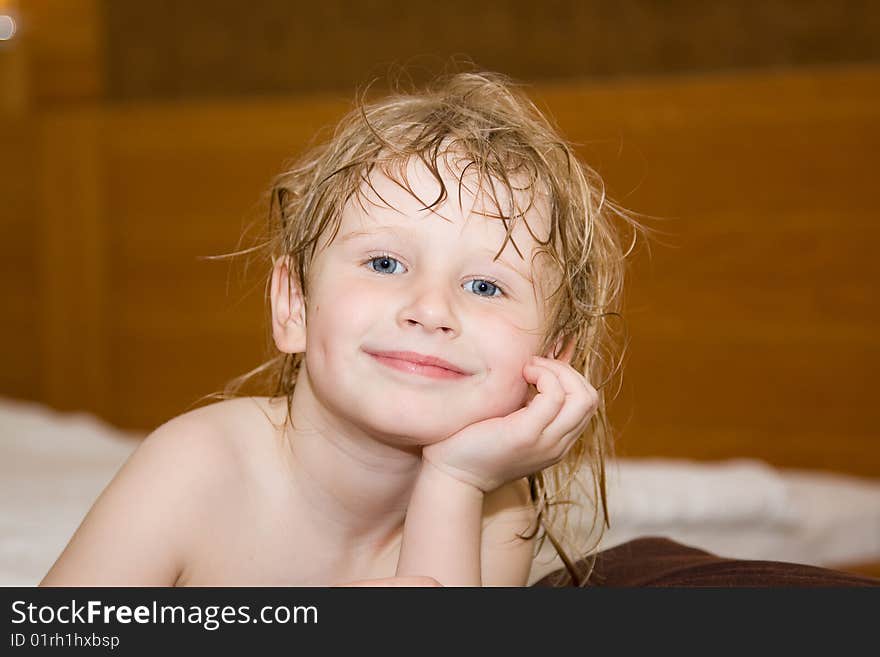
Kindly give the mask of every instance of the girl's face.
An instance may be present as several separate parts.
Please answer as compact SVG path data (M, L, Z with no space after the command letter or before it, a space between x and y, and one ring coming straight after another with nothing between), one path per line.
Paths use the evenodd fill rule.
M471 213L472 209L497 215L497 209L462 188L461 209L458 203L458 177L446 170L447 199L433 211L421 209L439 195L440 186L423 164L410 162L407 175L411 188L425 203L379 172L371 178L374 188L392 207L388 208L366 185L363 207L353 197L343 214L338 234L331 245L321 244L312 266L310 292L306 314L306 371L316 398L332 413L387 439L425 445L440 441L470 424L516 411L527 402L528 387L521 370L541 346L545 306L539 273L532 269L532 251L537 245L522 220L511 235L523 258L509 241L497 262L493 260L506 234L503 221ZM461 371L457 374L445 369L419 367L405 360L381 356L380 352L410 352L442 359ZM542 205L536 204L525 217L535 234L547 238Z

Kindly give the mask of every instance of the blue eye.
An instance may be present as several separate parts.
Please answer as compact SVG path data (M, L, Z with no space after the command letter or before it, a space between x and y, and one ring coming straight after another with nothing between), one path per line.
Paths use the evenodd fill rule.
M373 270L379 273L394 273L388 269L394 270L393 263L400 264L398 260L387 255L371 257L368 262ZM378 261L383 269L377 269L371 265Z
M363 264L368 264L373 272L384 274L388 274L395 273L396 269L395 265L403 266L398 260L387 254L380 254L382 255L372 256ZM481 279L472 279L465 285L477 284L476 288L471 287L472 291L477 291L478 296L482 296L488 298L506 296L501 288L497 285L497 281L490 279L483 278Z
M481 296L491 297L495 296L494 291L501 293L496 296L503 296L503 293L499 287L492 281L484 279L473 279L467 284L478 283L477 288L483 291L488 290L493 293L487 294L477 294Z

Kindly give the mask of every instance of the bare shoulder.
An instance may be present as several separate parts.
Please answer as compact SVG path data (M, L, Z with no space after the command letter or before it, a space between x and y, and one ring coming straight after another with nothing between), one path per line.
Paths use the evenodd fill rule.
M216 487L227 486L234 481L241 472L243 451L236 437L239 433L236 429L241 415L242 400L235 399L216 403L187 412L172 419L160 426L145 438L123 470L127 468L155 469L157 474L162 473L162 483L190 487L207 493Z
M206 504L216 505L218 499L225 498L228 510L241 499L240 488L251 484L254 478L265 478L270 474L266 469L268 463L274 462L277 431L284 419L279 405L266 398L242 397L214 403L183 414L164 424L146 438L139 449L159 466L169 469L174 465L179 486L193 487L193 492L200 492Z
M261 397L240 397L217 402L188 412L177 417L162 426L148 438L160 444L158 448L183 449L195 458L209 459L209 464L215 468L217 477L226 479L231 475L245 475L253 472L252 468L260 468L266 457L277 445L278 431L282 429L286 418L286 400ZM203 472L202 476L211 478L211 472Z
M100 495L41 584L46 586L102 585L164 586L173 585L182 571L196 535L210 520L210 514L234 495L242 472L240 453L226 423L236 415L236 410L222 402L180 415L161 425L143 440Z

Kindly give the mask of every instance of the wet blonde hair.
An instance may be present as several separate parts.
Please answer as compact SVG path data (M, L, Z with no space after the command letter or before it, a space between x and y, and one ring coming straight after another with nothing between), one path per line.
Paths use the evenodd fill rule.
M320 240L330 230L335 238L344 206L354 197L361 199L374 167L409 190L400 173L413 157L421 161L439 182L441 191L429 209L445 201L448 192L439 171L438 159L452 150L476 176L479 190L489 189L498 214L483 215L502 220L507 231L499 256L517 224L540 192L549 210L549 238L540 242L535 254L545 254L556 269L558 286L549 295L541 355L562 338L575 339L571 366L586 377L599 393L599 406L588 425L561 462L528 477L531 497L537 512L532 537L543 527L537 548L548 538L567 569L567 584L584 585L592 569L594 552L609 521L606 499L606 459L613 458L613 437L606 406L609 381L619 372L626 346L620 347L608 319L619 318L626 258L635 243L636 230L645 230L629 213L608 199L601 178L577 158L571 146L513 80L499 73L476 70L442 74L420 89L398 89L374 102L366 102L366 89L357 97L354 108L339 122L329 140L311 147L276 178L270 191L268 239L246 253L265 248L273 264L280 257L289 257L289 285L296 284L308 300L310 267ZM273 382L272 397L286 397L290 421L293 392L304 354L277 353L257 368L231 381L217 397L233 398L245 383L259 375ZM569 510L580 505L569 498L573 486L585 486L592 510L590 545L580 545L568 534ZM625 251L614 218L633 228L631 246ZM528 208L517 203L520 192L532 190ZM494 188L498 183L506 193L502 205ZM576 562L585 558L586 572L577 573ZM589 464L588 480L576 476Z

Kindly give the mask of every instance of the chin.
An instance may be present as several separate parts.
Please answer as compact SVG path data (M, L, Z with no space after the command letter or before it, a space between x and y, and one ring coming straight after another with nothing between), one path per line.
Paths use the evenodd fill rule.
M466 418L454 417L443 409L428 413L420 412L416 409L389 409L389 413L383 413L381 417L376 417L371 428L375 433L384 435L389 442L426 446L442 441L477 420L470 421Z

